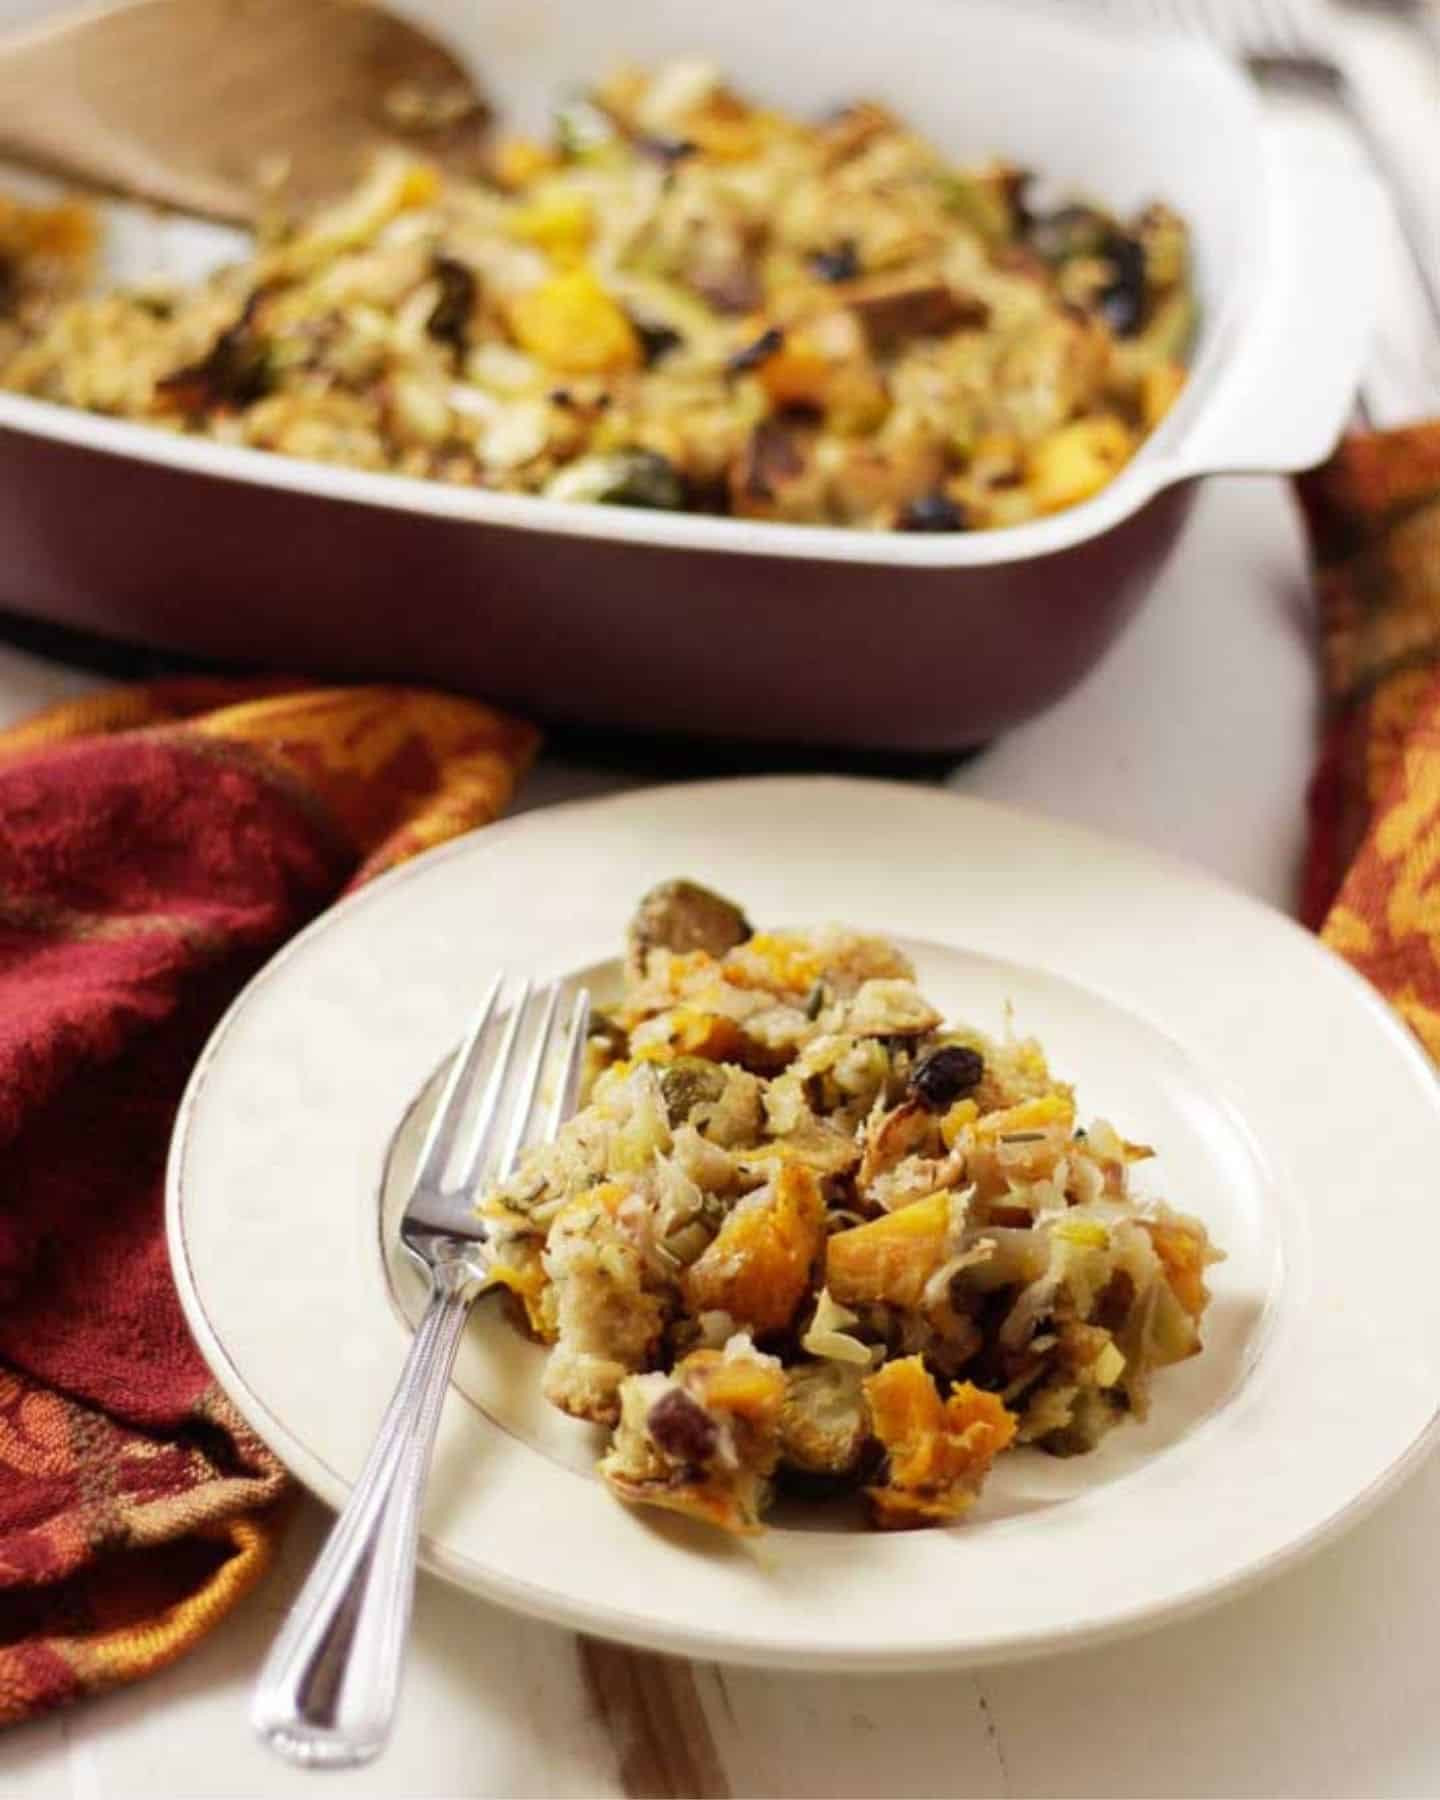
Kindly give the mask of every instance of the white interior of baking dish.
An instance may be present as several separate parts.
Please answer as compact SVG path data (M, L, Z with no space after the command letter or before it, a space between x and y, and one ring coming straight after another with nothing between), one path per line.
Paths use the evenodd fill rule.
M0 426L217 476L371 504L539 531L722 551L915 566L972 567L1056 552L1112 526L1172 482L1213 471L1298 469L1323 458L1350 407L1368 335L1377 253L1378 192L1354 160L1320 136L1267 121L1246 80L1199 44L1121 36L1008 0L896 0L885 6L817 0L736 0L704 9L684 0L394 0L449 41L476 71L504 121L543 130L555 99L622 61L698 54L720 63L744 88L788 109L812 114L861 96L885 101L960 160L999 154L1039 172L1041 198L1086 192L1125 212L1161 196L1187 216L1194 233L1202 321L1186 394L1125 471L1096 498L1059 515L1010 529L952 536L904 535L567 504L298 461L0 394ZM111 267L120 275L166 269L192 275L241 248L235 234L119 208L110 235Z

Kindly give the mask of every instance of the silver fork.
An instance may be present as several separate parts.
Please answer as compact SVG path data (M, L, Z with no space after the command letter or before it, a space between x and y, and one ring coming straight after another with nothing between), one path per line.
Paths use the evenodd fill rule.
M502 1179L514 1168L537 1115L559 1009L559 987L551 985L533 1008L528 980L511 1004L498 1049L487 1066L505 979L497 977L458 1052L422 1147L410 1198L400 1222L400 1242L430 1278L430 1298L370 1455L260 1674L252 1705L252 1723L262 1739L286 1759L307 1766L347 1767L369 1761L385 1745L395 1712L414 1590L421 1501L452 1364L471 1305L494 1284L486 1232L472 1205L482 1173ZM582 992L574 1003L558 1049L560 1068L543 1128L552 1137L575 1106L589 1015L589 997ZM469 1114L469 1134L457 1160L456 1147Z
M1336 35L1327 9L1310 0L1091 0L1094 7L1116 22L1202 38L1245 65L1261 83L1285 86L1339 109L1359 139L1390 194L1409 265L1408 319L1401 329L1406 343L1392 346L1372 363L1361 396L1362 411L1377 425L1431 415L1440 407L1440 270L1430 252L1425 218L1414 197L1413 178L1396 161L1374 121L1370 102L1346 71L1342 40Z

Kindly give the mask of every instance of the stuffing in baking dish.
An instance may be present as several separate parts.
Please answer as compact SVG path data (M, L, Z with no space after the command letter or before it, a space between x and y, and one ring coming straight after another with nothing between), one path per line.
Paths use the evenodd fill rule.
M1017 1443L1064 1455L1090 1451L1117 1422L1145 1413L1155 1371L1200 1351L1208 1265L1219 1258L1201 1223L1131 1193L1130 1165L1152 1154L1100 1121L1079 1125L1072 1087L1051 1074L1039 1043L949 1026L917 988L910 961L887 941L840 928L755 932L735 905L689 882L668 882L644 897L630 932L623 994L591 1038L586 1105L483 1204L517 1321L550 1347L544 1393L563 1412L613 1428L600 1471L614 1493L741 1532L755 1530L777 1491L860 1492L880 1528L926 1526L958 1518L974 1501L996 1456Z
M1121 469L1179 394L1194 313L1185 224L1159 202L1125 221L1092 204L1039 208L1027 174L1002 162L959 168L882 105L859 102L807 123L741 97L706 63L680 60L648 72L625 70L559 111L551 140L498 139L484 179L451 179L400 151L381 154L365 183L329 211L262 231L252 257L195 288L162 283L68 298L53 253L35 250L18 206L0 213L0 385L67 404L301 457L558 499L861 527L946 532L1009 526L1086 500Z

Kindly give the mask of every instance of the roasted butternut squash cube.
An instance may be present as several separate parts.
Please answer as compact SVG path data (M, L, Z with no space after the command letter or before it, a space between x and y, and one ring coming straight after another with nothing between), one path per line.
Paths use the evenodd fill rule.
M543 174L547 174L558 166L559 158L555 150L536 141L520 137L511 137L501 141L495 152L493 170L496 179L503 187L513 190L523 187Z
M1022 1101L1010 1107L983 1115L975 1125L976 1136L980 1139L998 1139L1015 1133L1043 1130L1056 1125L1064 1126L1067 1130L1073 1125L1075 1114L1074 1100L1067 1094L1056 1091Z
M807 1167L789 1162L781 1167L772 1184L741 1201L726 1218L714 1240L685 1274L684 1297L690 1313L721 1310L760 1336L788 1326L809 1289L811 1273L825 1237L825 1206L817 1176Z
M1064 509L1091 497L1110 482L1136 450L1135 437L1117 416L1105 414L1077 420L1058 428L1034 446L1027 459L1025 486L1039 510L1046 513Z
M593 216L590 204L582 195L559 193L540 194L528 204L517 208L508 218L508 230L512 236L543 248L559 262L579 258L589 243L593 228Z
M579 267L558 273L536 287L515 296L508 305L508 323L517 344L550 369L571 374L602 374L636 368L641 362L641 345L632 323L589 268Z
M1201 1231L1180 1221L1140 1221L1150 1237L1172 1293L1190 1317L1197 1320L1202 1316L1210 1298L1210 1292L1204 1280L1204 1269L1211 1258L1207 1241Z
M968 1383L956 1383L944 1401L919 1356L912 1356L885 1365L864 1382L872 1429L887 1453L886 1482L866 1489L875 1522L883 1528L913 1528L954 1518L966 1511L976 1498L996 1456L1012 1442L1018 1424L999 1398Z
M790 341L758 367L758 378L773 406L779 409L794 406L808 406L822 411L827 401L831 370L830 360L804 344L803 340Z
M881 1301L910 1308L919 1305L925 1284L947 1257L951 1221L950 1196L943 1191L829 1238L826 1248L826 1285L834 1298L843 1304Z
M1147 430L1154 430L1167 414L1183 390L1187 376L1184 365L1176 361L1164 361L1150 365L1141 377L1140 402L1143 421Z

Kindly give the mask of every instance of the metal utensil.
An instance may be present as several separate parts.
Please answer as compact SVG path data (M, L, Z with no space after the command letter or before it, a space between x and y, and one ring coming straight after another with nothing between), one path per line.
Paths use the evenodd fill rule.
M476 144L487 110L464 66L428 32L367 0L132 0L103 10L93 8L0 38L0 156L100 187L219 219L247 222L265 198L267 176L283 171L286 201L304 205L331 196L353 180L368 148L385 136L451 159Z
M1409 269L1399 266L1397 281L1409 283L1399 311L1407 315L1401 328L1402 343L1382 343L1362 386L1361 407L1370 422L1383 425L1440 413L1440 271L1430 253L1424 216L1415 198L1410 172L1398 166L1373 118L1369 102L1346 71L1342 47L1325 10L1309 0L1097 0L1111 21L1204 38L1245 65L1262 84L1287 86L1340 111L1364 147L1390 195Z
M472 1206L481 1176L502 1178L511 1171L532 1132L550 1065L560 1063L543 1129L551 1137L575 1106L589 1015L588 995L579 994L554 1050L560 994L553 984L533 1007L529 981L521 984L492 1057L504 978L497 978L457 1054L422 1148L410 1199L400 1223L400 1242L429 1278L431 1296L373 1447L348 1501L266 1660L253 1697L252 1722L262 1739L288 1760L307 1766L350 1767L371 1760L385 1744L394 1715L414 1591L421 1501L450 1371L474 1299L494 1286L486 1228Z
M1435 0L1342 0L1346 9L1358 13L1366 13L1400 22L1416 31L1432 52L1440 56L1440 9Z

